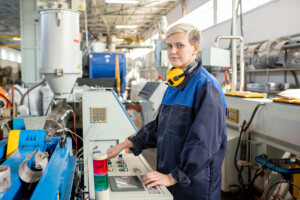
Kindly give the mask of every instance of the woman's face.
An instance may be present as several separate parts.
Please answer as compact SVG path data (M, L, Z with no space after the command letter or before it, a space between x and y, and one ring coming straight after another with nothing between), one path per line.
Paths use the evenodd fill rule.
M168 57L170 62L173 67L179 67L183 69L195 59L199 48L199 44L193 45L191 45L188 39L188 36L184 33L177 33L170 35L167 39L167 47Z

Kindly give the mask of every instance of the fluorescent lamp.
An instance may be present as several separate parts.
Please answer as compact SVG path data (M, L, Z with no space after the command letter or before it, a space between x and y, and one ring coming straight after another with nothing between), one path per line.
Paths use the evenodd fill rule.
M21 41L21 38L17 37L16 37L11 38L15 41Z
M131 28L132 29L137 28L137 25L117 25L114 27L118 29L127 28Z
M105 0L106 3L117 4L137 4L140 2L137 0Z

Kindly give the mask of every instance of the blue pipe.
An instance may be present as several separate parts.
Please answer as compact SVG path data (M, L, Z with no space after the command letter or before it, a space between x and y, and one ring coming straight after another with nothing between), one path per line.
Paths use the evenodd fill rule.
M265 159L263 155L262 155L255 157L256 162L257 162L266 167L281 174L300 174L300 168L296 168L290 169L282 168L277 166L266 159ZM292 161L292 158L289 162L289 164L292 164L296 162L294 161Z

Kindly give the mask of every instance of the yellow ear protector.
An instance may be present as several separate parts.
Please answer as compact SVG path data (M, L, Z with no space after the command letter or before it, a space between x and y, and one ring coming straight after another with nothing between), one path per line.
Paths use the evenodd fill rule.
M173 67L168 70L167 75L167 84L175 87L181 84L185 78L185 76L191 73L195 67L199 64L195 61L193 61L190 65L186 67L186 70L184 70L178 67Z

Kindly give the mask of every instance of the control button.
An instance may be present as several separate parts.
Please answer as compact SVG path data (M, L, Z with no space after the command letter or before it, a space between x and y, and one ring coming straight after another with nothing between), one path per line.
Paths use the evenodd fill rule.
M118 170L121 172L128 172L128 168L122 168Z
M127 164L125 163L121 164L118 164L118 167L127 167Z
M122 164L126 162L122 159L123 160L119 160L115 162L118 164Z

